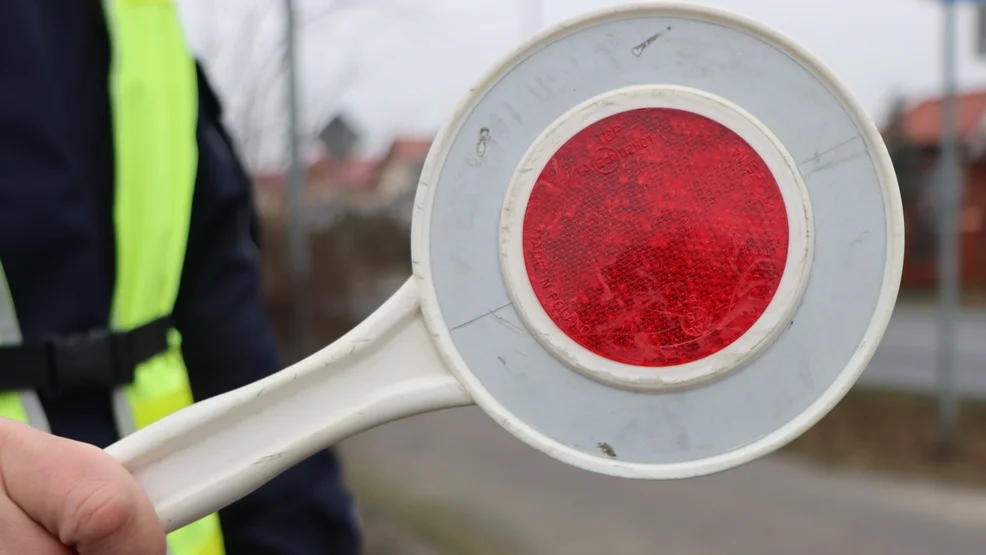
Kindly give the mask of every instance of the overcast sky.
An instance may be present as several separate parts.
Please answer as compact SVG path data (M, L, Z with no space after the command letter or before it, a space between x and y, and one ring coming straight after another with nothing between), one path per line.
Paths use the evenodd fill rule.
M348 0L367 8L324 13L329 0L298 0L305 15L324 14L306 26L302 46L304 89L302 94L308 120L317 119L340 105L355 115L366 131L370 148L378 148L394 133L433 133L475 80L537 25L547 26L585 11L625 2L606 0L543 0L540 22L535 19L532 0ZM884 116L888 100L897 92L916 98L935 93L941 82L941 8L933 0L706 0L701 3L733 10L763 21L809 48L844 80L878 121ZM208 60L210 71L228 106L242 105L246 94L240 78L269 55L280 34L276 0L181 0L190 41ZM960 83L963 88L986 87L986 62L974 53L975 17L971 7L965 6L960 11ZM258 5L269 9L262 24L250 27L249 14L259 14ZM251 55L244 54L247 45L256 48ZM271 99L275 114L282 105Z

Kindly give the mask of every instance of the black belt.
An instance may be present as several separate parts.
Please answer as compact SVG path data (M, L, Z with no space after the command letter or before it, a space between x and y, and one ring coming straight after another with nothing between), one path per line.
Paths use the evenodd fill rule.
M98 330L82 334L14 345L0 346L0 390L15 390L32 389L57 395L80 390L108 390L133 382L136 366L168 350L167 335L173 324L169 315L129 331L122 332Z

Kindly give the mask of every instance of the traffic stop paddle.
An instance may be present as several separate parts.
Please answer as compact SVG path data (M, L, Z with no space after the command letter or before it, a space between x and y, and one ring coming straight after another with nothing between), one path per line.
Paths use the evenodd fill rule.
M838 403L868 364L888 325L899 287L903 254L903 214L894 172L878 130L845 86L809 52L767 27L729 12L682 3L640 2L581 15L541 33L504 58L471 89L433 142L418 186L412 226L413 275L385 304L345 336L310 357L263 380L183 409L107 448L144 486L169 532L232 503L319 450L372 427L409 416L473 403L520 440L557 460L593 472L629 478L676 479L722 471L767 455L807 430Z

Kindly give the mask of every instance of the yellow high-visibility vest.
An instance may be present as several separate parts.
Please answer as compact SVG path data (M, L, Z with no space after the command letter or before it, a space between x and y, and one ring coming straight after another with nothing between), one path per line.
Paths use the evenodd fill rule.
M115 157L115 206L116 274L110 330L129 330L171 314L177 296L184 261L198 160L197 138L198 94L195 61L187 46L176 6L169 0L103 0L112 49L109 86L112 109ZM180 335L171 329L169 349L136 367L134 382L113 393L118 432L124 436L194 402L180 349ZM218 514L213 514L168 535L169 555L225 555ZM44 428L48 424L34 391L0 391L0 415ZM14 303L0 267L0 341L7 344L21 342Z

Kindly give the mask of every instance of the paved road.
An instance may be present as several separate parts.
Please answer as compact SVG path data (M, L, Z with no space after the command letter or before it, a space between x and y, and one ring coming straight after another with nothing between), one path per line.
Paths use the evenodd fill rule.
M882 343L872 361L860 380L861 384L886 385L921 391L933 391L935 386L937 328L936 323L937 314L932 306L902 304L897 306L893 318ZM965 395L986 398L986 309L964 310L957 328L957 366L959 387Z
M793 555L966 555L986 552L986 493L865 476L831 473L779 455L719 475L680 482L641 482L604 477L567 467L521 444L473 407L420 416L372 430L345 442L343 451L351 464L403 484L411 494L454 508L511 537L520 546L509 555ZM932 308L902 305L862 382L928 390L934 385L935 314ZM986 397L986 311L965 313L959 331L960 384L968 392Z
M402 484L415 496L454 508L509 536L520 545L507 555L924 555L969 555L986 551L986 494L863 476L832 474L779 455L719 475L676 482L640 482L596 475L563 465L527 447L499 428L475 407L423 415L377 428L344 442L343 451L348 463Z

